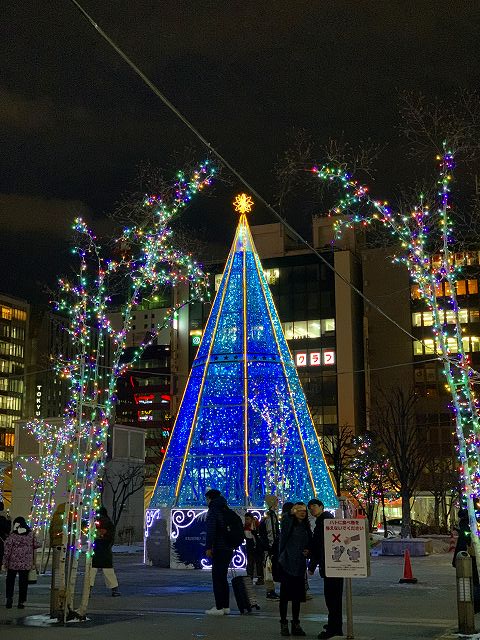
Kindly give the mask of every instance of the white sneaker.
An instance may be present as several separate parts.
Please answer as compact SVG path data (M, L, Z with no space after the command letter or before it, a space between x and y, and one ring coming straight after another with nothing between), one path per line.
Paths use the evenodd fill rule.
M205 614L209 615L218 616L225 615L226 610L222 608L223 609L218 609L215 607L210 608L212 609L205 610Z
M231 614L230 613L230 608L224 608L223 611L225 615Z

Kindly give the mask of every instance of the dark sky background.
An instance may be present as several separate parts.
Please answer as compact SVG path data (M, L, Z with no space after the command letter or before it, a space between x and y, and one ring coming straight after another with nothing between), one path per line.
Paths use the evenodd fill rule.
M407 0L278 0L274 2L219 0L82 0L83 6L201 132L268 200L274 190L272 170L276 157L284 150L292 127L307 128L319 142L342 135L354 143L369 137L386 145L380 160L377 182L381 198L408 174L407 162L399 150L397 91L413 88L430 96L454 97L460 88L477 89L480 77L480 5L477 1ZM39 282L54 286L55 278L68 268L68 225L79 212L104 232L107 213L132 184L138 163L146 161L169 166L174 153L197 142L183 124L154 96L92 28L69 0L7 2L2 3L0 98L0 129L3 138L0 159L0 291L32 300L43 298ZM203 198L184 217L193 229L205 229L206 236L229 245L236 221L230 206L231 194L239 188L235 183L230 187L218 186L215 198ZM258 207L251 223L273 222L270 216Z

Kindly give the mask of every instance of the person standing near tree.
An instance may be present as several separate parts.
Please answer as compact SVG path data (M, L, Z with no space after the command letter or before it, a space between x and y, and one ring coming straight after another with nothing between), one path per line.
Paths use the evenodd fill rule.
M312 537L307 512L307 506L301 502L297 502L292 507L289 513L284 513L282 517L279 550L280 586L280 598L279 603L281 632L281 636L289 636L290 632L287 619L288 601L292 602L292 612L291 635L296 636L302 636L306 635L300 624L300 603L306 601L305 579L307 558L310 550Z
M13 604L13 596L17 572L19 576L19 591L18 608L23 609L27 600L28 580L29 571L35 566L35 550L40 546L30 528L23 517L18 517L14 519L12 533L6 538L3 562L7 572L6 583L6 608L12 608Z
M98 511L98 515L95 522L96 530L96 537L94 543L94 550L90 575L90 587L94 586L96 576L98 569L102 569L106 586L111 589L111 596L116 597L121 596L118 587L118 581L113 566L113 555L112 551L115 535L115 528L113 523L109 517L105 507L100 507Z
M210 489L205 495L208 507L208 512L206 522L206 548L205 555L212 561L212 580L215 602L215 606L205 611L206 615L226 615L230 614L229 597L228 568L233 556L234 547L228 537L225 518L228 507L226 500L217 489ZM239 517L241 527L243 532L243 523Z
M342 626L343 625L342 614L343 578L329 577L325 576L325 551L324 528L324 520L334 518L331 514L325 511L323 503L317 499L313 499L308 502L308 506L310 513L315 519L315 526L313 534L312 550L309 565L309 574L313 575L318 565L320 575L323 579L324 585L324 597L328 612L328 621L323 630L317 637L321 640L343 635Z
M6 514L4 508L4 503L0 501L0 570L3 564L4 546L5 542L7 538L10 533L11 527L11 523L10 519L6 517Z
M265 503L267 506L267 510L260 524L259 531L259 535L264 549L265 575L266 598L270 600L278 600L279 597L275 590L275 581L278 581L278 560L280 532L279 521L277 513L278 505L278 498L268 493L265 497ZM269 570L267 572L267 565Z
M246 571L248 576L253 580L256 571L257 578L257 586L264 585L263 545L259 535L259 530L260 524L252 512L247 512L244 517L245 521L244 528L246 544L246 550L247 562Z

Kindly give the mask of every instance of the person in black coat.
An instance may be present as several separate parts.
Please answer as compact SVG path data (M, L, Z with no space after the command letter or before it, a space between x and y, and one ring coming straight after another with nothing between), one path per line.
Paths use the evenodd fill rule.
M94 553L92 559L92 566L90 576L90 586L93 588L98 568L102 569L106 586L111 589L111 593L113 597L121 596L118 589L118 581L113 566L113 555L112 551L115 535L115 526L109 517L105 507L101 507L98 511L97 517L95 522L96 530L96 537L94 543Z
M283 513L282 517L279 548L280 594L279 606L280 612L281 636L290 636L287 618L288 602L292 602L292 619L291 636L305 636L299 620L301 602L306 602L305 578L307 557L310 551L312 539L306 504L299 502L292 506L290 512Z
M309 574L313 575L318 565L320 575L323 579L324 585L324 597L328 612L328 621L323 632L318 635L318 639L326 639L343 635L342 626L342 608L343 586L343 578L329 577L325 576L325 557L324 524L325 520L334 518L331 514L325 511L323 503L317 499L313 499L308 502L308 507L311 515L316 518L313 536L312 550L309 563Z
M458 516L459 520L457 529L458 533L457 541L452 561L452 566L456 568L456 560L457 554L461 551L471 552L473 544L469 520L468 511L465 507L458 510ZM472 578L474 585L478 586L480 581L479 580L477 565L475 556L472 556Z
M4 503L0 501L0 571L3 563L4 547L5 541L10 533L11 527L11 521L6 516L4 508Z
M212 560L212 580L215 602L215 606L205 611L206 615L225 615L230 613L229 600L228 568L233 556L233 549L227 539L224 517L224 513L228 506L225 499L217 489L210 489L205 495L208 506L208 512L206 522L206 556Z

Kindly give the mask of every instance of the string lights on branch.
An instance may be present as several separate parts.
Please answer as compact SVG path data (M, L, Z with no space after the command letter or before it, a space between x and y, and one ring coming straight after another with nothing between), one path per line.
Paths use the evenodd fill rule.
M398 248L393 257L393 261L406 266L414 283L418 286L419 296L433 317L432 329L436 354L443 367L443 372L452 398L451 407L454 415L463 489L468 508L471 530L477 533L474 537L476 555L480 558L480 544L475 505L480 495L480 437L479 406L474 387L474 375L465 347L459 315L457 296L457 283L460 277L462 266L456 263L454 252L453 223L451 215L450 190L453 178L454 154L444 145L443 153L437 156L438 168L437 196L435 205L430 207L421 193L418 202L410 211L394 210L385 202L372 199L366 186L362 185L348 173L335 166L314 167L312 171L321 181L341 187L342 197L329 214L338 216L335 225L337 236L345 228L353 228L358 225L368 227L373 224L381 224L390 232Z
M79 555L85 551L86 561L81 603L77 610L79 616L84 615L88 603L90 570L95 538L95 515L100 503L100 488L106 460L109 430L114 414L116 384L119 377L140 358L145 348L153 344L162 328L171 326L178 309L194 300L204 301L207 295L207 276L191 255L177 248L171 223L194 197L212 183L217 170L206 160L189 172L178 172L173 186L171 198L148 194L141 205L143 215L141 223L125 228L114 244L112 255L107 254L83 219L77 218L73 224L75 243L72 252L79 264L75 278L59 279L59 297L53 303L54 309L68 318L66 330L72 349L73 357L59 356L55 366L57 375L69 381L69 398L61 425L54 427L42 421L29 421L26 427L42 447L38 474L35 478L24 469L24 473L36 488L33 501L32 522L38 528L45 527L59 500L55 489L61 470L67 475L66 515L63 521L62 560L60 564L63 599L62 606L66 618L73 609ZM185 284L185 299L178 295L162 321L152 328L127 363L124 358L128 335L132 328L134 310L161 291L175 288ZM124 301L120 309L121 329L114 329L108 315L112 307L112 295L118 282L124 283ZM105 366L110 352L112 366Z

